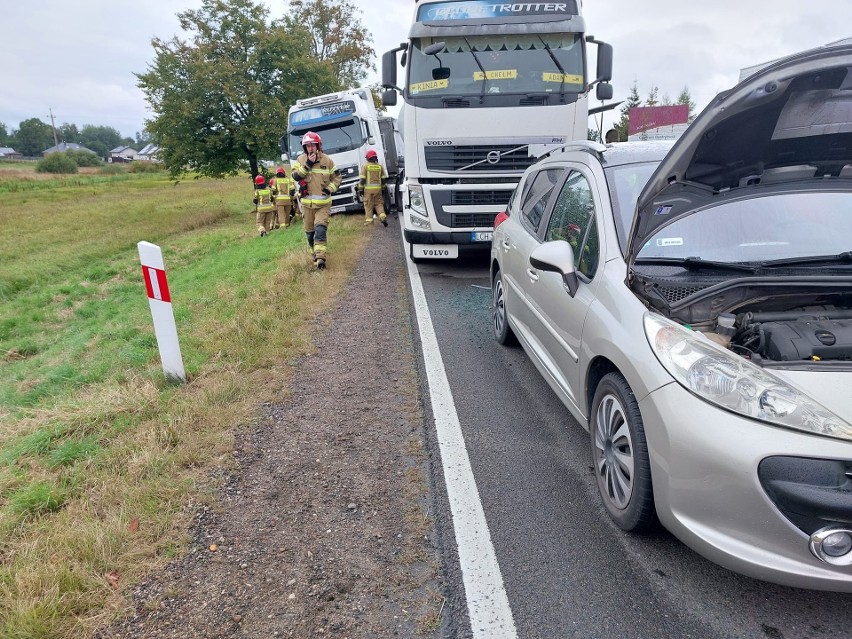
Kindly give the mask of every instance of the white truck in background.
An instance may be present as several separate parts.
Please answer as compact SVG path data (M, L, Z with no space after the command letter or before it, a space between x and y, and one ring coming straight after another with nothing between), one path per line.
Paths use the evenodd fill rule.
M366 161L365 154L368 149L374 149L389 175L385 205L389 211L397 207L398 199L397 183L401 174L401 137L396 127L396 119L379 112L376 108L371 91L366 87L298 100L289 110L287 134L280 138L279 144L284 161L295 160L302 152L301 139L306 132L312 131L320 135L323 143L323 151L331 156L342 177L340 188L332 197L332 214L363 211L363 203L358 199L356 190L361 168Z
M411 259L456 258L464 250L490 247L495 214L503 211L524 170L540 156L573 140L588 138L589 92L596 85L598 100L611 100L612 47L587 35L580 0L553 2L496 3L491 0L417 0L408 40L382 56L383 105L394 106L399 92L404 99L399 118L405 145L405 174L402 186L404 238L409 242ZM597 74L591 83L587 75L587 43L597 44ZM397 86L397 53L405 73L401 88Z

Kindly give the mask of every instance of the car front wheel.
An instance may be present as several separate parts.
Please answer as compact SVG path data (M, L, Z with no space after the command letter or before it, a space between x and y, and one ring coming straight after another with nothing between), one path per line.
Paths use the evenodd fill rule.
M495 338L500 345L511 346L517 344L517 339L509 325L505 302L505 292L502 277L502 273L498 270L494 275L492 283L493 308L492 321Z
M624 378L618 373L610 373L602 378L595 392L590 419L591 448L598 490L608 513L619 527L628 532L640 532L654 528L657 522L654 503L649 458L642 419L635 396Z

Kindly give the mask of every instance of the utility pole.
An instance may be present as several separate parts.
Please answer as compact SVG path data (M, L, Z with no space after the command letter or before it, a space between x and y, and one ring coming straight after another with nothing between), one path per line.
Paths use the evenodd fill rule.
M54 142L56 147L58 147L58 142L55 124L54 119L54 117L52 113L52 108L50 108L49 111L53 133Z

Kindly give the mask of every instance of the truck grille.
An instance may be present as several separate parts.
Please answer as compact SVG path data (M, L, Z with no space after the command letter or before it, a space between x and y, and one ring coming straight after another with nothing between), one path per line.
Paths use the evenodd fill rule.
M468 191L457 191L453 190L451 202L454 205L507 205L512 192L507 190L491 191L482 190Z
M527 146L518 147L511 145L474 145L470 146L457 146L425 147L425 157L427 168L434 171L484 171L493 172L521 172L536 162L538 158L529 156ZM486 158L491 152L498 152L500 156L499 161L493 164L489 163ZM478 162L475 166L468 166Z
M456 213L451 215L451 228L458 228L485 227L492 227L494 223L495 213L485 214L480 213L462 214Z

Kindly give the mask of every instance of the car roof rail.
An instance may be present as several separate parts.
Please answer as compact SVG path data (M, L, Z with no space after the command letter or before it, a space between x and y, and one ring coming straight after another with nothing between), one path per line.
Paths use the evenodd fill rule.
M569 151L584 151L594 155L600 156L607 148L607 146L598 142L589 140L574 140L554 149L553 150L541 157L551 157L556 154Z

